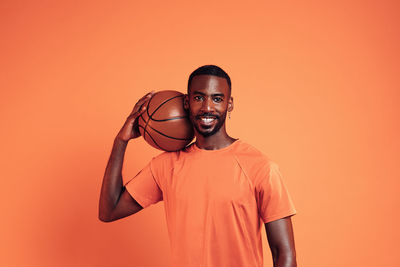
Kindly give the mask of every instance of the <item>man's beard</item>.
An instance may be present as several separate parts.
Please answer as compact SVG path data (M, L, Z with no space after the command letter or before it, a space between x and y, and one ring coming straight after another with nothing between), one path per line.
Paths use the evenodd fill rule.
M198 116L207 115L207 113L205 113L201 115L193 116L193 114L190 116L193 124L197 132L203 136L204 137L208 137L213 135L219 131L224 124L224 123L226 119L227 111L226 111L220 115L212 115L216 117L217 123L213 129L213 130L209 132L205 132L199 128L197 122L198 118L197 118Z

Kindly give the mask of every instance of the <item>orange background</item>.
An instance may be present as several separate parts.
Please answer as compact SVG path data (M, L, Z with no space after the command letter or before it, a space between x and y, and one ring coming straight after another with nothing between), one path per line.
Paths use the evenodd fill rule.
M400 147L399 104L399 1L230 1L204 1L193 3L186 1L87 1L2 1L0 5L1 37L1 107L1 229L0 266L166 266L169 259L169 244L162 202L127 218L106 225L97 219L99 193L104 172L114 138L138 99L148 91L170 89L185 92L188 74L202 64L216 64L225 69L232 78L235 108L227 127L230 134L252 144L278 163L299 213L293 218L299 266L315 267L346 266L399 266L400 218L398 214L400 189L398 164ZM125 181L133 177L158 151L150 147L140 138L129 143L123 173ZM270 251L265 247L265 266L272 266Z

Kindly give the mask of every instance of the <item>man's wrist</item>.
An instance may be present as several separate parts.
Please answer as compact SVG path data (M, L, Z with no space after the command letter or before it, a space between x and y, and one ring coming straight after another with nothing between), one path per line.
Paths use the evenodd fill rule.
M114 140L114 144L119 145L124 145L126 146L128 144L129 140L124 140L120 138L117 136Z

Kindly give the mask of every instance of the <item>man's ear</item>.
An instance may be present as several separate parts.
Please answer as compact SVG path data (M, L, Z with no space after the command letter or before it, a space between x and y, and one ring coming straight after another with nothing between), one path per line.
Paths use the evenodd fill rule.
M185 94L183 100L183 105L185 110L189 110L189 99L188 94Z
M234 108L233 97L231 96L228 102L228 112L231 112L233 109Z

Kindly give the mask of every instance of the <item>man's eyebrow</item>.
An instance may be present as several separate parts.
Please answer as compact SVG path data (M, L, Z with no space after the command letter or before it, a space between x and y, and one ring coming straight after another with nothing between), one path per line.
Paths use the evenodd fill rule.
M202 92L198 91L197 91L193 91L193 94L198 94L203 96L207 95ZM218 96L222 97L226 96L222 93L216 93L218 94L213 94L210 96Z

